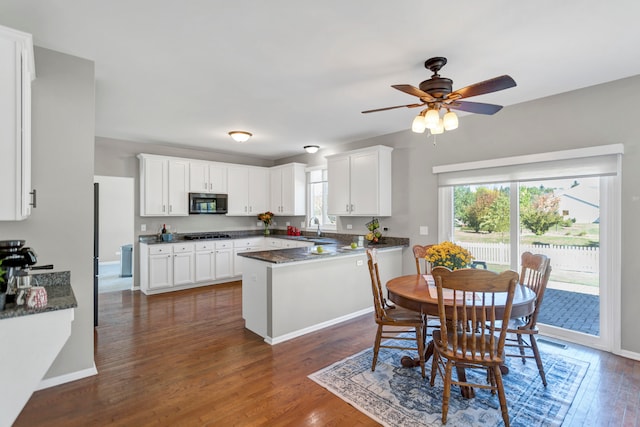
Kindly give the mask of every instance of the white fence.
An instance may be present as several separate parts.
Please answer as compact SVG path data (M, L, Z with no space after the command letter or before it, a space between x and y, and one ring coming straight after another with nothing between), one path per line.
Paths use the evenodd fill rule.
M598 273L599 269L599 247L593 247L569 246L545 245L524 245L520 244L520 253L528 251L535 254L543 254L549 257L554 270L561 270ZM491 264L509 265L510 245L501 243L455 242L470 251L476 260L481 260Z

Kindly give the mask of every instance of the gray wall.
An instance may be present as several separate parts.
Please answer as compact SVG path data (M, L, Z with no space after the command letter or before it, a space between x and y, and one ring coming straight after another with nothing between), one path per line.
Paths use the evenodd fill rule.
M37 207L27 220L16 222L0 222L0 239L21 238L37 252L39 264L55 264L55 271L70 270L73 290L78 301L70 338L45 377L52 377L92 368L94 364L93 353L93 175L94 137L94 62L36 47L35 56L37 78L32 84L32 186L37 189ZM10 348L11 343L3 343Z

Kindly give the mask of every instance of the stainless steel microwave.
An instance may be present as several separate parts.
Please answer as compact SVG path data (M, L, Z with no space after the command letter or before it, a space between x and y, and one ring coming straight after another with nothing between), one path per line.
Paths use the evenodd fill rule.
M189 193L189 214L227 214L227 194L195 193Z

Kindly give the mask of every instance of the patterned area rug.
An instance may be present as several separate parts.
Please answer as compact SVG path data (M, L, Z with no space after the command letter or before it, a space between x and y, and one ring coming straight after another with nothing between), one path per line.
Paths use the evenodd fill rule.
M428 379L422 379L419 368L409 369L400 367L401 356L411 354L401 350L381 349L375 372L371 372L372 349L368 349L309 375L311 379L375 420L386 426L441 426L441 398L444 384L438 374L434 387L430 387ZM534 360L529 358L524 366L519 358L507 358L510 374L503 376L511 426L560 426L588 369L589 363L543 352L542 356L548 385L546 389L542 384ZM448 417L446 426L504 426L497 395L492 395L489 390L475 388L476 397L472 399L463 399L457 386L452 385ZM487 376L481 371L467 372L467 378L481 381ZM429 360L427 372L431 365Z

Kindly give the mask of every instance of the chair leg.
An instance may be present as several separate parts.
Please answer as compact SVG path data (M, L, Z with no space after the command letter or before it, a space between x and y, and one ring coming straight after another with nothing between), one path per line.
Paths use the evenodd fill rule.
M447 418L450 395L452 370L453 364L451 360L448 360L445 368L444 385L443 395L442 410L442 423L446 425Z
M544 369L539 352L535 338L532 334L530 338L532 348L540 376L542 380L544 387L548 386L547 385Z
M415 328L416 334L416 338L419 356L422 378L426 378L425 364L425 360L424 335L423 326L418 326Z
M432 356L431 375L430 380L430 384L433 388L435 381L435 377L438 366L438 364L440 361L440 359L437 351L434 351Z
M522 362L524 365L526 363L525 352L525 344L523 340L523 338L521 334L516 334L518 342L519 350L521 356Z
M502 378L502 374L501 374L499 366L496 365L491 368L493 372L495 378L499 400L501 408L502 415L505 427L509 427L509 418L508 411Z
M378 355L380 347L381 340L383 327L380 323L378 327L375 340L374 347L373 357L371 371L375 371L376 364L377 364Z

